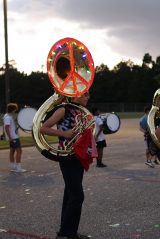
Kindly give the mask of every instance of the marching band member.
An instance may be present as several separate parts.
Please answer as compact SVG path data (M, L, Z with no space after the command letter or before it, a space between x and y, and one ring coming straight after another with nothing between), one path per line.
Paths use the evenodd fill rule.
M64 191L62 208L61 215L61 220L60 229L55 239L88 239L92 237L83 235L78 233L78 229L80 221L82 206L84 199L83 185L82 185L84 170L83 166L74 153L74 155L63 157L62 161L60 158L59 161L60 169L62 173L65 185ZM40 128L40 132L43 134L58 136L59 138L59 147L63 148L64 139L71 139L75 134L73 128L76 124L76 116L80 113L77 107L71 106L69 105L65 107L63 106L57 109L53 114L47 121L43 123L42 127ZM71 103L79 105L86 106L89 99L89 93L87 92L79 97L75 97L71 98ZM55 126L53 125L57 125L57 129L51 127Z
M151 107L147 106L144 108L144 114L140 119L139 123L139 127L140 131L144 133L144 139L146 142L146 160L145 164L152 168L154 168L154 163L157 164L159 164L159 158L160 154L159 151L160 151L153 141L150 135L147 121L149 112Z
M102 164L103 155L103 151L104 147L108 146L106 144L105 136L103 132L103 122L101 118L100 119L99 114L100 114L98 108L93 108L92 110L92 114L93 113L96 125L96 131L95 136L97 147L98 156L97 159L97 167L106 167L107 165L106 166L103 162Z
M3 119L4 123L5 138L9 141L10 148L10 152L9 155L11 171L17 172L18 173L22 173L26 172L26 170L21 168L21 158L22 152L21 145L20 141L19 136L17 133L16 123L14 117L15 119L15 113L16 113L18 109L18 105L14 103L9 103L7 106L7 113L5 114Z

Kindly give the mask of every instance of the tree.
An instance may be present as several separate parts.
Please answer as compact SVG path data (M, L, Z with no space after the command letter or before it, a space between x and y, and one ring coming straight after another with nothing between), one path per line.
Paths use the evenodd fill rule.
M149 53L145 53L144 57L143 58L143 62L142 67L150 68L152 66L153 60L152 62L152 57Z

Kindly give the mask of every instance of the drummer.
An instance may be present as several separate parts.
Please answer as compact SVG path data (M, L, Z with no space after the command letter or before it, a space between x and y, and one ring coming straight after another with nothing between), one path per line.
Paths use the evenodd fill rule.
M95 121L96 125L96 131L95 136L97 147L98 156L97 159L97 164L96 166L101 168L102 167L106 167L107 165L103 163L102 164L103 154L104 147L106 147L107 146L104 133L103 132L104 127L103 126L103 122L101 118L100 119L100 114L99 109L95 107L95 108L92 109L92 113L94 116Z
M21 144L17 130L16 123L16 113L18 110L18 105L15 103L9 103L7 106L7 111L3 118L4 126L5 137L9 142L10 150L9 155L10 167L10 171L12 171L18 173L23 173L27 171L21 167L21 157L22 153Z

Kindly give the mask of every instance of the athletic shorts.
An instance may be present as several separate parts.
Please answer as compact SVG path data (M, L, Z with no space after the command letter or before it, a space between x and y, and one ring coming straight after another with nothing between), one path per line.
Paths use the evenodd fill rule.
M17 149L15 148L20 148L21 146L21 144L19 138L18 138L16 139L15 139L11 141L10 142L10 148Z
M107 145L105 140L101 140L103 141L96 142L97 146L97 148L103 148L107 146Z

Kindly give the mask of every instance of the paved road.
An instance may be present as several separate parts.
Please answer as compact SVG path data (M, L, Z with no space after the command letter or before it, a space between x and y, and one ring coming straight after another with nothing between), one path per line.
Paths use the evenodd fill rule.
M157 166L153 169L145 165L145 154L144 156L145 146L142 135L138 128L138 120L123 120L121 128L118 133L107 136L108 145L104 153L104 162L108 164L108 168L96 168L94 162L87 173L85 173L84 180L85 199L79 231L83 233L89 233L96 239L160 239L160 215L159 211L160 205L160 166ZM63 183L58 164L50 161L42 157L34 146L29 148L23 148L23 165L29 172L22 174L10 173L8 169L8 150L0 150L0 239L54 239L58 229L62 199L63 189Z

